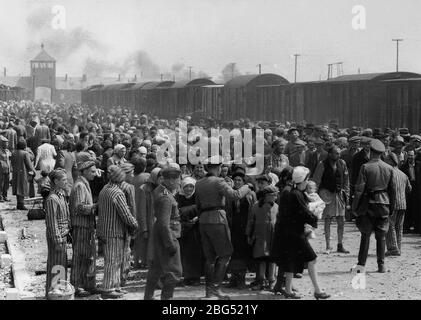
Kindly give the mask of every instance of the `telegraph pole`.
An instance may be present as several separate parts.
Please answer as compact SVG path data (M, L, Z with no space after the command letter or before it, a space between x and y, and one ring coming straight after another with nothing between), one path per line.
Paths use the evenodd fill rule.
M396 42L397 49L396 58L396 72L400 71L399 70L399 42L403 41L405 39L393 39L391 40Z
M192 68L194 67L190 66L188 67L189 69L189 78L191 81L192 77Z
M160 75L161 79L161 82L163 82L163 74Z
M259 74L261 74L261 64L256 65L258 66L259 70Z
M296 84L297 80L297 63L298 57L301 55L297 54L294 54L295 62L295 74L294 81Z

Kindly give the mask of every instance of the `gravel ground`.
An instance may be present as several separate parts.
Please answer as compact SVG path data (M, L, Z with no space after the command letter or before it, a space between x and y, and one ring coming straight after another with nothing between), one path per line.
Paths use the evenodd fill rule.
M357 261L360 234L353 223L347 223L345 228L344 246L352 253L346 254L332 253L328 255L323 254L324 246L323 226L316 231L316 239L311 240L314 248L318 255L318 263L319 281L321 288L332 295L332 299L340 300L407 299L421 299L421 272L420 268L421 256L421 237L417 235L404 235L403 243L402 256L386 258L387 274L376 273L377 267L375 252L375 240L373 235L371 239L370 255L367 262L366 283L366 289L354 289L351 284L352 276L350 269ZM9 236L16 237L20 249L24 251L26 259L26 269L30 277L30 282L25 290L34 293L39 300L44 298L45 275L35 275L35 271L45 271L46 266L47 252L45 234L45 221L28 221L25 212L8 209L1 212ZM128 292L123 299L134 300L143 299L146 274L145 270L130 272L126 289ZM275 296L269 292L264 291L257 293L248 289L241 290L223 289L226 293L230 295L232 299L257 300L281 299L281 296ZM204 295L204 283L200 286L177 288L175 294L175 299L198 299ZM314 299L311 282L306 271L301 279L294 279L294 284L304 299ZM98 272L97 281L100 286L103 276L103 260L100 256L97 262ZM332 246L336 247L336 225L332 224ZM23 227L27 227L27 239L21 239L21 231ZM0 287L4 286L3 277L0 281ZM248 277L248 283L252 280L252 273ZM160 291L158 289L155 295L159 298ZM94 296L89 299L99 299L99 296ZM69 247L69 260L72 249Z

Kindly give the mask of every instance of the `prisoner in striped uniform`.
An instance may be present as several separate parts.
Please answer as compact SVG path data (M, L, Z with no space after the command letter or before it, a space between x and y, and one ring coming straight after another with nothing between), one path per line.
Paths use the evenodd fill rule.
M46 224L46 234L48 250L47 267L46 292L46 297L48 300L48 292L56 285L58 280L67 280L67 252L66 248L67 242L67 237L69 233L70 225L70 218L68 205L65 199L65 190L67 183L67 175L65 171L61 169L51 171L50 176L52 189L46 201L45 206L46 216L45 220Z
M395 153L391 153L390 156L391 162L395 171L394 180L395 178L396 192L396 198L395 209L393 213L389 218L389 228L386 236L386 240L387 252L384 254L387 256L401 256L401 242L403 231L403 227L404 219L407 207L406 200L407 196L411 193L412 189L408 176L399 169L400 161Z
M97 227L98 237L104 244L104 262L103 297L108 298L116 298L121 297L124 292L120 289L121 273L121 269L124 268L124 239L127 234L134 234L138 226L136 221L129 209L124 193L120 187L125 178L125 174L117 165L110 165L108 172L109 182L100 193L98 201L98 223Z
M129 207L130 211L136 220L136 214L135 191L133 183L132 185L133 177L134 165L128 162L121 165L121 169L126 173L126 180L121 184L121 188L125 195L127 203ZM124 248L124 266L121 273L121 286L125 286L126 280L129 273L130 267L130 260L131 256L130 245L132 237L127 234L125 237Z
M92 194L89 182L93 180L96 174L96 169L94 160L78 163L78 169L81 174L76 181L71 192L69 205L71 216L73 254L72 258L71 281L72 285L76 288L76 296L81 297L85 297L91 294L97 293L96 286L96 271L95 267L96 259L95 228L95 216L97 205L93 203Z

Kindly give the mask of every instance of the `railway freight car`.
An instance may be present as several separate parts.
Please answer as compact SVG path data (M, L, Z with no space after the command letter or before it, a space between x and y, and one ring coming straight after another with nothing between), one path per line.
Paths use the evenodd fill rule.
M201 87L202 94L202 109L199 116L203 118L212 118L216 120L221 120L223 115L223 104L222 106L224 85L209 85Z
M258 86L259 109L262 115L259 119L277 119L281 121L305 121L318 124L336 120L340 126L345 127L357 126L374 127L390 127L415 126L409 123L410 117L403 115L411 110L412 114L416 114L418 99L417 79L421 78L419 74L403 72L393 73L363 74L343 76L326 81L299 83L287 85L269 86Z
M279 75L273 74L260 74L258 75L249 75L239 76L227 82L224 87L223 104L223 120L234 120L242 118L258 119L262 118L258 106L258 86L267 85L275 85L288 84L289 82L284 78Z
M138 107L141 109L135 109L139 112L144 112L151 115L157 115L163 113L162 109L166 108L168 104L167 99L164 93L167 88L171 87L175 83L172 81L165 81L161 82L152 82L147 84L140 89L140 103Z
M215 85L214 81L204 78L198 78L200 79L189 80L176 82L166 90L162 92L163 96L162 102L165 103L159 107L157 115L160 116L175 117L179 115L191 115L195 113L201 112L203 108L202 103L202 92L201 88L206 85Z

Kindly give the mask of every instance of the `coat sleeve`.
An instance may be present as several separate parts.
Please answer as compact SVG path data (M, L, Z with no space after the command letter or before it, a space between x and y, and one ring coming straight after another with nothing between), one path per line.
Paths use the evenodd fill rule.
M256 215L257 207L256 205L253 205L250 210L249 213L247 221L246 231L246 235L249 237L251 237L253 235L255 227L255 223L256 219L255 220Z
M148 230L147 221L146 216L147 218L147 203L146 194L143 188L139 187L138 189L139 205L137 208L137 219L139 222L140 232L142 233L147 232L152 230Z
M318 220L316 215L311 212L308 208L307 203L304 198L303 194L300 192L295 192L293 193L296 199L297 210L298 212L302 217L304 221L304 223L306 223L313 226L313 227L317 228L317 222Z
M58 204L50 196L46 201L45 205L46 217L45 217L47 233L47 237L53 241L55 245L59 245L63 243L64 241L62 238L58 225L57 216Z
M359 205L365 189L366 183L365 166L363 165L360 170L355 187L354 196L354 198L352 204L352 210L353 212L357 212Z
M26 168L28 172L34 172L34 169L32 163L31 164L29 153L26 152L24 156L24 161Z
M128 228L137 229L138 225L137 222L131 213L127 204L124 194L120 193L121 194L117 194L117 195L113 201L116 206L117 212L119 216L123 222Z
M345 161L341 159L340 161L341 161L343 166L344 172L344 181L343 188L346 195L347 202L349 202L350 196L350 187L349 172L347 168L346 163Z
M396 190L397 188L395 176L396 174L394 170L393 169L389 171L391 171L391 175L388 186L389 202L390 203L389 210L391 215L395 210L396 204L396 198L397 198L396 194Z
M244 197L250 191L249 186L245 185L239 189L235 190L228 185L222 178L218 183L218 188L220 193L226 197L234 200L238 200Z
M85 194L86 196L87 191L86 189L82 187L82 185L78 183L74 186L72 200L73 198L74 204L75 209L76 207L76 214L79 215L90 215L94 214L94 209L93 211L94 205L92 204L87 204L85 200L86 199Z
M317 165L312 179L317 185L319 188L324 172L324 166L322 161L320 161Z
M160 196L156 202L155 213L156 221L154 227L157 230L159 237L163 243L165 248L174 248L174 243L172 237L172 232L170 228L170 220L172 208L172 203L171 199L167 196Z

